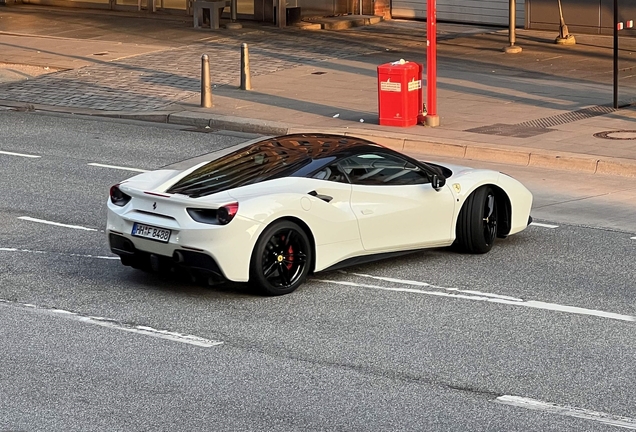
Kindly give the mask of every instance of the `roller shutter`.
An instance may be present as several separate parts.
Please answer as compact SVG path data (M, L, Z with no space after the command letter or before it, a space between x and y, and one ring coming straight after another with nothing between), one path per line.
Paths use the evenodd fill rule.
M508 10L509 6L509 0L437 0L437 19L441 21L446 21L470 23L489 25L507 26L509 18ZM392 0L392 18L405 18L426 19L426 0ZM516 0L516 8L517 26L523 27L525 23L525 13L524 0Z

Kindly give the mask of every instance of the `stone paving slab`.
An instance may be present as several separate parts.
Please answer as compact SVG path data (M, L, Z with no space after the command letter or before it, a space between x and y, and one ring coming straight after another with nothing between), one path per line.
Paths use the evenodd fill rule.
M22 64L0 63L0 85L3 84L22 81L34 78L44 74L55 72L55 70L47 67L35 66L30 66Z
M21 64L45 67L56 69L73 69L98 64L165 49L165 47L153 45L127 44L102 41L82 40L36 36L29 36L0 33L0 63L13 63L18 57Z

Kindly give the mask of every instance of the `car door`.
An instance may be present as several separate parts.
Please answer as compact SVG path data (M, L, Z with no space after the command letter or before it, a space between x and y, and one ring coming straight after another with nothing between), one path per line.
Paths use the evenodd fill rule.
M352 156L340 162L341 166L352 184L351 206L357 219L364 249L370 251L388 251L411 248L447 245L452 237L453 219L455 200L449 187L445 186L436 191L431 185L428 174L420 168L396 155L379 151L371 153Z
M322 219L321 226L328 232L320 238L330 239L329 243L357 240L360 246L360 237L357 220L351 208L351 186L346 176L336 163L322 168L308 177L319 181L313 182L313 189L308 194L325 202L311 205L312 210Z

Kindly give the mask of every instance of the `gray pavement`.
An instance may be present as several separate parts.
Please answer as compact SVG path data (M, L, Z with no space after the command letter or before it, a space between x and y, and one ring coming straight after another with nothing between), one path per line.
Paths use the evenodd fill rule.
M0 45L9 48L0 55L0 62L66 69L25 80L0 84L0 106L123 117L262 133L284 133L294 131L328 131L366 136L392 147L412 153L502 162L591 173L636 176L636 112L632 107L612 110L612 59L611 37L578 35L576 47L555 46L553 33L519 30L517 39L524 52L513 56L501 52L507 41L507 30L439 24L438 96L441 127L396 128L377 125L377 65L402 58L425 63L425 23L409 21L393 21L342 31L313 31L248 23L241 30L197 31L186 18L158 15L152 20L147 13L98 12L27 6L1 8L0 13ZM620 56L620 100L627 104L636 97L636 80L632 72L636 39L622 38ZM200 55L210 55L215 106L206 110L199 107ZM240 43L249 43L253 91L238 91Z

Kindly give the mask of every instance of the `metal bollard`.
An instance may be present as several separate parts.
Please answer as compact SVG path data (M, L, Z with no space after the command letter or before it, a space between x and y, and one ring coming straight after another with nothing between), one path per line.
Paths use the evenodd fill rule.
M251 90L252 88L251 84L250 69L249 58L248 47L246 43L242 43L241 48L241 66L240 85L240 89L245 90Z
M210 77L210 70L209 59L208 55L204 54L201 58L202 62L201 71L201 107L205 107L207 108L212 107L212 95Z
M515 45L516 41L516 0L509 0L509 45L503 48L503 52L513 54L522 52L522 47Z
M278 26L279 28L283 28L287 26L286 19L286 7L287 1L285 0L277 0L277 20Z

